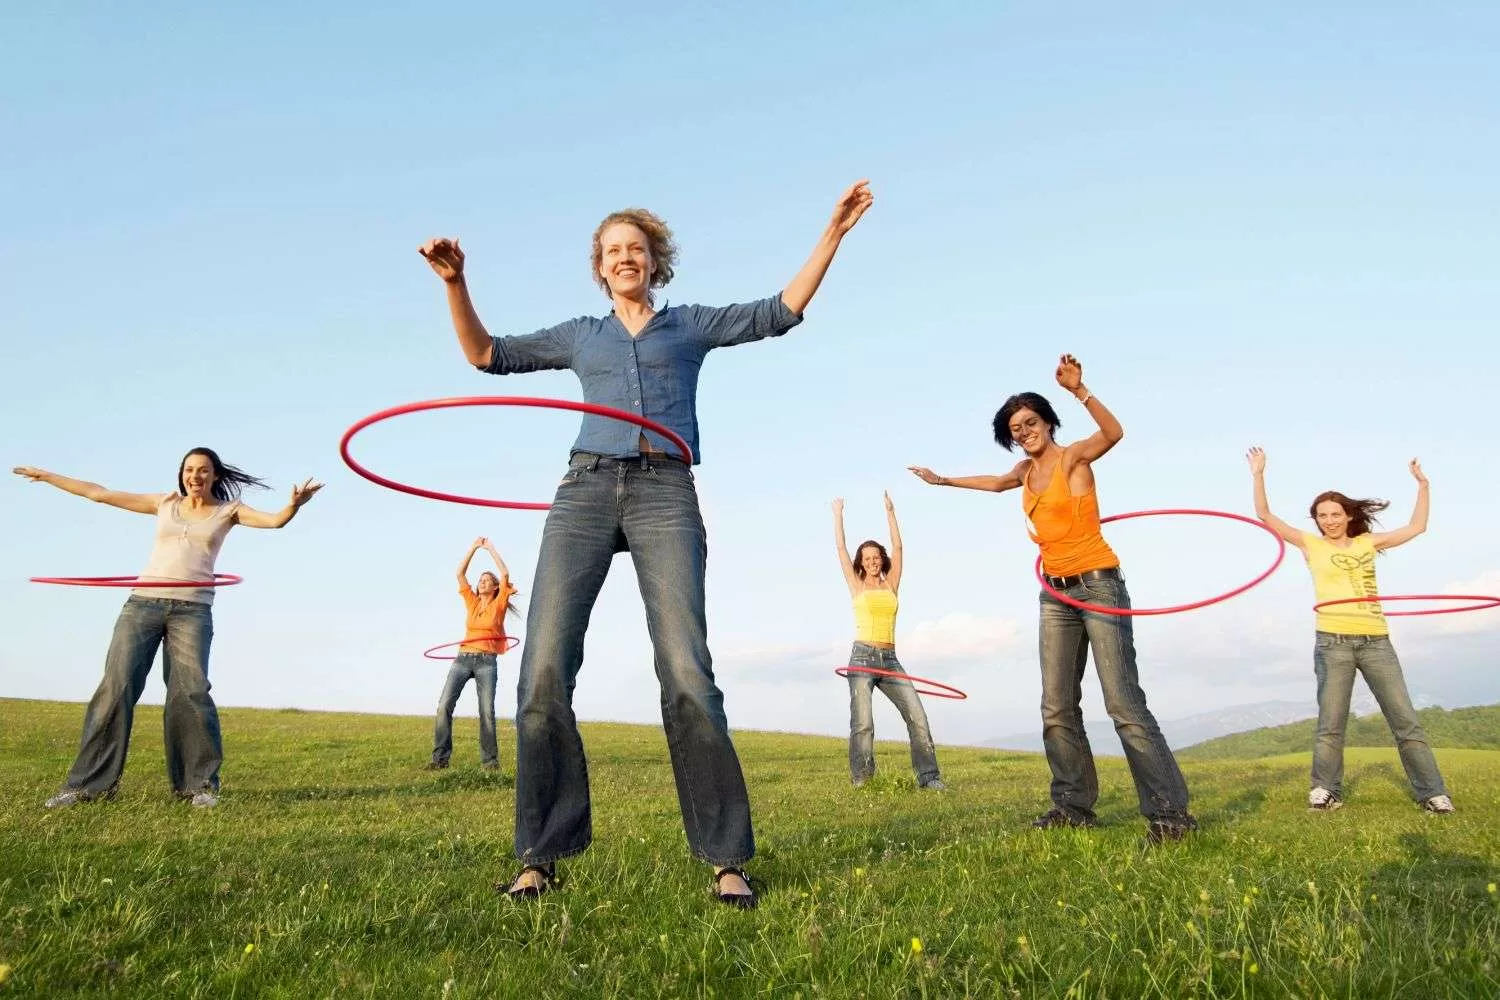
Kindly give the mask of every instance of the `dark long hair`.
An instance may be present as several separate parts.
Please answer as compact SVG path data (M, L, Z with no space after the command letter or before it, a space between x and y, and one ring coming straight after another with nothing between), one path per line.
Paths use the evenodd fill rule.
M261 488L269 488L264 481L222 461L215 451L206 447L196 447L185 454L179 464L177 491L179 495L186 496L186 490L183 476L186 462L191 456L200 455L207 458L213 466L215 478L211 491L212 497L222 502L237 500L245 487L250 486Z
M996 442L1007 451L1011 451L1015 443L1009 427L1012 418L1020 409L1028 409L1036 413L1048 426L1053 437L1062 424L1050 402L1038 393L1024 392L1010 396L995 415L993 423L993 431Z
M874 547L879 551L881 558L881 567L880 572L882 576L887 575L891 569L892 563L885 546L874 540L866 540L859 545L851 561L853 569L857 577L863 581L867 575L862 562L862 554L865 548Z
M519 592L514 590L512 596L506 600L506 615L511 616L518 615L519 613L514 603L514 598ZM500 587L501 582L496 574L491 571L487 570L480 573L480 579L487 575L496 579L497 594Z
M1332 501L1337 503L1341 506L1349 520L1347 535L1352 538L1368 533L1377 522L1376 516L1390 506L1388 501L1373 499L1352 499L1337 491L1326 491L1316 497L1308 510L1316 524L1317 507L1323 502Z

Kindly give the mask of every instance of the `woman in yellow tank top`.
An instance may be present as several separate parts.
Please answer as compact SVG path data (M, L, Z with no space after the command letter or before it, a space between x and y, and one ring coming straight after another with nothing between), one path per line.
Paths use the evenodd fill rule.
M833 503L836 548L855 611L856 634L849 660L849 666L905 673L895 653L894 633L903 563L903 553L899 525L888 493L883 496L892 546L889 552L876 540L862 542L851 560L845 543L842 498ZM856 788L868 781L875 772L872 690L878 688L896 707L906 724L910 742L911 762L920 788L944 791L926 713L912 684L900 678L852 671L848 677L851 710L849 757L851 780Z
M1198 825L1189 812L1186 783L1139 686L1131 617L1083 611L1041 592L1039 638L1042 684L1043 741L1051 773L1052 808L1033 821L1034 827L1094 826L1098 786L1096 768L1081 714L1081 683L1091 648L1108 712L1114 721L1137 790L1140 812L1148 821L1148 841L1178 840ZM1118 559L1101 534L1093 465L1124 437L1120 421L1082 384L1082 367L1075 357L1064 354L1054 372L1058 384L1081 402L1099 429L1085 439L1063 446L1053 439L1061 421L1046 398L1030 391L1009 397L997 413L992 426L997 443L1008 452L1018 444L1027 456L1006 474L949 479L920 466L910 469L927 483L998 492L1020 488L1030 537L1039 545L1049 585L1070 597L1097 605L1128 609L1131 603Z
M1362 673L1392 732L1416 800L1430 813L1452 813L1454 808L1412 701L1379 602L1335 605L1316 614L1314 660L1319 713L1313 755L1309 809L1328 812L1342 807L1343 744L1355 673ZM1249 451L1256 515L1287 542L1302 551L1312 574L1317 602L1377 595L1374 561L1376 553L1405 543L1426 530L1429 510L1429 483L1415 458L1408 467L1418 484L1418 498L1409 524L1392 532L1372 532L1375 516L1389 505L1384 501L1351 498L1333 490L1317 495L1308 510L1319 531L1301 532L1270 512L1264 481L1265 453L1258 447Z

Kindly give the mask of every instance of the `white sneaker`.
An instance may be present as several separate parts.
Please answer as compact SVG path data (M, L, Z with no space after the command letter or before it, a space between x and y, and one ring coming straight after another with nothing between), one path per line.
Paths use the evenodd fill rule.
M83 801L83 793L80 789L72 788L64 788L45 801L44 808L51 809L69 807Z
M1329 790L1322 787L1315 787L1310 792L1308 798L1308 809L1316 811L1335 811L1343 806L1342 800Z
M1422 808L1428 812L1440 814L1455 813L1455 807L1448 795L1439 795L1428 799L1422 804Z
M191 805L197 808L211 808L217 805L218 797L214 792L208 789L205 789L192 796Z

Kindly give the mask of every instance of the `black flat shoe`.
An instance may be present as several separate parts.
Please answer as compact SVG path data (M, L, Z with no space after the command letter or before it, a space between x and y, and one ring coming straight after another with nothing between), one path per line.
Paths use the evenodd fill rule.
M551 889L556 878L554 865L529 865L524 867L513 882L504 890L508 896L514 899L535 899ZM535 872L539 877L538 881L522 884L522 880L529 874ZM502 888L497 884L496 889Z
M714 892L719 901L737 908L748 910L756 907L758 901L750 882L750 876L740 868L731 866L723 869L714 875ZM742 879L751 891L747 893L724 893L721 889L721 884L724 876L733 875Z

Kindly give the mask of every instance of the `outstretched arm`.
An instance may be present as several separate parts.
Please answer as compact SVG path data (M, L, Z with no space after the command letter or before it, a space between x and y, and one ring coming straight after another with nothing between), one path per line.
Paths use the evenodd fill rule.
M235 513L237 524L250 528L277 529L283 527L293 519L300 507L310 500L324 485L309 478L302 485L294 485L289 502L285 507L274 513L263 512L244 505L239 506Z
M1252 474L1254 491L1254 501L1256 516L1286 542L1300 549L1305 548L1302 532L1272 514L1269 507L1264 480L1266 457L1264 451L1258 447L1252 447L1247 454Z
M1101 457L1114 447L1124 437L1124 430L1117 418L1082 383L1082 364L1071 354L1063 354L1055 373L1058 384L1071 393L1079 400L1096 423L1099 429L1087 438L1073 444L1068 448L1075 460L1090 463Z
M1389 532L1373 533L1371 540L1377 551L1401 545L1426 531L1428 523L1430 501L1428 480L1421 468L1418 460L1414 458L1409 462L1409 469L1418 484L1418 494L1411 519L1406 526Z
M481 537L475 539L467 551L457 571L457 579L461 587L469 586L467 574L474 555L486 542L485 538Z
M891 567L887 575L887 579L893 592L898 592L904 563L903 558L903 547L897 518L889 493L883 493L891 544L890 553Z
M166 494L140 494L112 490L98 484L71 478L34 467L22 466L13 468L13 472L35 482L43 482L77 496L125 510L145 514L155 514Z
M842 498L836 498L833 503L834 532L836 545L836 550L846 582L852 595L858 592L858 582L846 544L843 513L844 509L844 502Z
M952 478L938 475L928 468L919 466L909 466L908 469L925 482L931 485L940 485L994 492L1003 492L1020 487L1022 483L1021 475L1026 462L1024 460L1008 473L1000 475L983 475Z
M859 220L873 202L873 194L868 190L868 180L860 180L848 188L839 199L829 223L807 261L781 294L782 301L791 312L800 316L815 294L833 259L844 236Z

